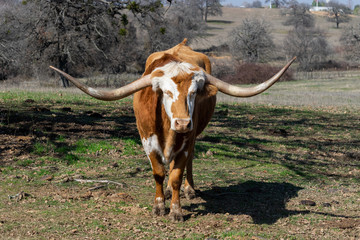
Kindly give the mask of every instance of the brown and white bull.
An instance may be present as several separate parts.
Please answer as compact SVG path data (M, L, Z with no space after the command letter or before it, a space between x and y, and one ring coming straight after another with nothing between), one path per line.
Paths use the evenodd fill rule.
M165 215L165 195L172 196L170 207L170 216L172 220L179 221L183 220L179 196L185 167L187 171L184 189L186 198L190 199L195 196L192 168L192 161L194 154L194 146L196 137L204 130L211 118L215 108L217 91L236 97L251 97L264 91L275 83L293 62L295 58L290 61L287 65L269 80L252 88L242 88L228 84L216 78L211 75L211 65L209 59L206 55L194 51L186 45L186 39L181 43L168 50L151 54L146 61L145 72L141 78L121 88L109 91L96 90L81 83L76 79L58 69L50 67L64 76L84 92L93 97L101 100L110 101L121 99L134 93L133 105L138 129L144 149L151 163L156 186L155 200L152 213L159 215ZM170 165L168 184L164 195L163 184L166 173L165 167L166 163Z

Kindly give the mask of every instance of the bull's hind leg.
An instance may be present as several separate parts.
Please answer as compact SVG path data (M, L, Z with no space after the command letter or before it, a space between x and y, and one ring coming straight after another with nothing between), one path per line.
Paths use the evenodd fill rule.
M149 153L149 158L151 162L153 171L153 175L155 180L156 186L155 201L153 207L153 213L156 215L161 216L165 215L165 199L163 189L163 184L165 177L165 169L160 157L157 153L153 152Z
M180 203L180 190L182 182L182 179L187 160L183 153L179 155L181 156L177 156L173 161L174 161L174 165L171 172L170 173L169 179L169 183L172 189L172 198L170 206L170 218L174 221L183 221L183 216Z

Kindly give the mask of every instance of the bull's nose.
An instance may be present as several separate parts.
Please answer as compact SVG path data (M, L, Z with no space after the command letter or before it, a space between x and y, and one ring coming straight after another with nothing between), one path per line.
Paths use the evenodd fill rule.
M175 130L179 132L188 132L190 130L191 126L191 120L189 119L176 119L175 122Z

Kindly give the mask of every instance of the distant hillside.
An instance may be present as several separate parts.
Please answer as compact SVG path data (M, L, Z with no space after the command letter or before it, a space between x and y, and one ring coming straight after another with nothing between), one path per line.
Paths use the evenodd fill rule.
M274 41L280 48L284 39L292 28L292 27L283 25L286 16L283 16L280 9L234 8L228 8L224 7L222 16L209 17L208 28L206 36L197 39L191 43L191 47L195 49L207 49L213 46L219 46L227 42L227 37L231 30L242 23L245 18L262 18L271 25L271 30ZM336 29L335 23L329 22L326 19L326 15L317 13L314 13L317 28L321 29L327 33L329 44L334 48L340 46L339 40L343 29L350 24L356 24L360 23L360 16L352 16L352 20L348 23L344 23L340 24L340 28Z

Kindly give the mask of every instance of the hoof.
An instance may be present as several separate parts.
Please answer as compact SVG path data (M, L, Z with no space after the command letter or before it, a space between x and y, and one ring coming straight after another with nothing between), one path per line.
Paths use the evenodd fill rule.
M169 215L170 218L172 222L182 222L184 221L183 216L181 212L175 212L171 211Z
M154 215L159 216L164 216L165 214L165 205L163 201L161 202L155 203L153 207L153 210L152 211Z
M183 216L181 209L182 208L178 205L173 204L170 212L169 216L172 222L182 222L184 221Z
M168 186L165 191L165 192L164 196L165 194L165 199L167 199L167 200L171 198L172 194L172 188L169 186Z
M190 200L196 197L196 195L195 191L191 186L187 186L185 189L184 194L185 192L185 196L187 200Z

